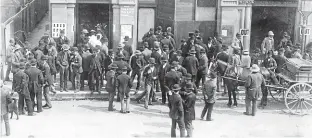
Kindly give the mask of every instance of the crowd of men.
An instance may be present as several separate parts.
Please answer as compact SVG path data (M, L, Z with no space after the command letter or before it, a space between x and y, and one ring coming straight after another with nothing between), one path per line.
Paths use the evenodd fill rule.
M71 46L70 40L66 36L62 29L59 37L55 40L46 33L40 40L39 45L32 49L27 46L22 47L16 43L14 39L10 39L10 45L7 50L7 58L8 68L5 80L9 82L9 74L13 72L13 84L12 89L19 94L18 109L20 114L25 114L24 103L26 103L28 116L33 116L35 107L38 113L43 112L42 108L51 109L52 105L50 101L49 92L56 93L55 86L56 78L56 74L60 73L60 92L68 92L67 81L71 82L74 92L84 91L86 85L88 86L92 94L95 92L101 93L102 87L109 93L109 111L115 111L113 104L114 98L117 94L117 101L121 102L121 113L130 113L129 107L130 97L130 89L135 86L136 93L141 89L144 91L136 97L136 101L139 103L143 100L146 109L156 101L156 92L161 92L162 105L168 103L172 120L172 136L175 136L176 123L180 129L180 136L185 136L185 128L188 136L192 137L192 122L195 118L195 112L194 108L197 95L200 87L205 99L205 106L201 116L202 120L207 115L206 120L211 121L211 114L215 100L216 92L221 90L221 78L219 72L215 72L210 70L213 61L218 60L222 60L230 65L251 68L252 72L245 86L249 89L257 88L264 83L262 75L259 75L259 68L261 56L267 54L263 61L263 66L269 69L274 83L279 84L274 76L275 72L279 72L288 57L303 58L300 54L300 48L292 46L289 36L286 32L279 46L274 46L273 32L270 31L261 46L261 52L258 48L254 50L252 55L249 57L249 50L243 48L241 40L241 35L237 34L231 46L222 44L222 37L216 33L214 37L208 37L208 43L204 43L199 30L189 33L189 38L181 40L181 45L178 45L169 26L164 32L160 25L155 31L152 27L142 38L142 44L137 46L137 50L133 52L129 36L125 36L124 41L117 47L116 51L108 48L108 40L104 33L99 29L89 31L83 28L77 45ZM257 90L250 96L250 100L248 104L255 103L256 95L262 90ZM255 115L255 107L253 106L252 114L247 108L246 115ZM47 104L42 105L42 95L43 95ZM304 58L308 58L312 57L308 51ZM275 49L279 51L278 55L273 54ZM137 77L137 84L133 85L135 77ZM265 106L267 103L260 103ZM87 79L87 85L84 83Z

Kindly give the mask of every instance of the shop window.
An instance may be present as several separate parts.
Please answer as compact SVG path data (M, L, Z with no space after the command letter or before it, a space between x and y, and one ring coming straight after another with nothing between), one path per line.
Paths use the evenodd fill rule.
M53 23L52 26L52 37L59 37L60 31L60 30L64 30L66 36L66 23Z
M197 0L197 7L216 7L217 3L217 0Z

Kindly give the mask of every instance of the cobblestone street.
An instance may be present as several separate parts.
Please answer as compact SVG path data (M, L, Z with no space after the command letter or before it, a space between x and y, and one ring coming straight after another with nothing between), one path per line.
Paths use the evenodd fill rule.
M12 138L24 138L30 136L37 138L58 138L85 137L100 138L107 137L111 138L132 137L170 137L170 133L171 121L168 116L169 108L162 105L151 105L149 110L144 109L142 105L131 103L131 114L119 114L120 104L118 103L115 104L116 112L107 112L108 101L84 100L80 101L58 101L53 102L53 108L37 115L32 117L26 116L21 116L19 120L15 120L16 116L10 121L11 127ZM213 117L214 121L210 122L198 120L204 103L197 103L196 108L196 119L193 123L194 129L194 137L252 137L311 137L312 121L311 115L301 117L287 114L280 110L284 108L283 104L273 103L269 103L273 106L263 110L258 110L256 117L247 116L243 115L244 107L242 100L237 108L226 108L226 101L218 101L213 112Z

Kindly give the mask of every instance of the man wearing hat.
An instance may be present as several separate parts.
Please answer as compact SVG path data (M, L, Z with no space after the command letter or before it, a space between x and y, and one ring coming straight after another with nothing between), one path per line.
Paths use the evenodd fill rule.
M274 57L275 61L276 61L277 67L275 71L277 73L281 73L285 64L286 64L287 59L284 54L285 50L284 48L280 48L278 52L278 55Z
M187 132L187 137L192 137L193 131L194 127L193 129L192 121L195 120L195 108L196 96L193 92L194 88L192 83L186 83L186 87L185 92L181 92L181 96L183 100L184 118L185 127Z
M144 42L142 48L141 46L142 50L141 51L144 57L145 62L146 64L151 56L152 52L149 48L148 43L148 42Z
M137 51L136 49L135 54L136 55L132 56L130 63L132 69L131 78L133 82L136 75L137 77L137 82L136 91L138 91L140 87L141 77L141 70L143 69L145 62L144 64L144 60L142 54L138 49Z
M197 37L201 37L200 34L199 30L197 28L194 32L194 35L197 39Z
M171 132L171 137L176 137L176 125L178 124L180 132L180 137L185 137L185 129L184 116L183 101L179 93L180 92L180 88L179 84L176 84L172 86L171 92L169 92L169 101L168 105L170 110L169 113L169 115L172 121Z
M31 65L25 72L29 77L29 82L28 84L29 88L30 96L33 106L37 105L37 113L42 112L42 86L44 83L44 78L41 70L40 70L36 67L37 63L36 59L32 59L30 62L30 66ZM35 96L36 98L37 104L35 104Z
M239 33L237 33L236 36L233 41L231 47L233 49L233 53L235 48L236 49L238 50L240 54L239 53L240 57L243 52L243 45L241 41L241 34ZM228 53L233 54L231 52Z
M123 60L127 62L128 63L129 63L130 57L131 55L125 50L124 49L124 44L119 44L119 47L118 45L116 55L121 54L124 56Z
M125 36L124 38L124 42L123 43L124 45L123 49L128 52L129 56L132 56L133 52L131 44L129 41L130 37L129 39L129 36Z
M83 47L82 50L83 50L81 55L82 61L82 68L83 72L81 74L81 78L80 83L81 85L80 90L82 90L83 92L84 88L84 80L88 80L88 84L90 88L90 83L89 76L88 74L90 70L90 66L92 58L92 53L90 52L90 48L88 47Z
M165 77L166 73L170 70L170 64L168 63L168 59L164 56L162 57L161 58L161 62L162 62L160 67L159 68L158 79L159 77L160 86L162 94L162 103L165 104L166 102L167 96L166 98L167 94L166 96L167 91L165 87Z
M215 48L214 53L214 57L216 57L218 53L222 52L223 50L222 45L223 47L222 37L220 36L219 35L216 39L215 36L212 42L212 43Z
M33 112L33 107L30 96L29 89L28 90L29 79L28 75L25 72L25 63L21 62L19 65L19 67L18 71L14 74L13 78L13 82L12 87L14 92L17 92L19 96L18 101L18 108L19 114L25 114L24 109L24 103L26 103L26 105L28 113L29 116L33 116L35 115Z
M208 59L206 55L205 49L201 49L200 52L200 56L198 62L199 60L199 65L197 74L196 85L198 89L199 87L200 81L202 81L202 86L206 80L206 76L208 72Z
M151 58L154 58L156 63L156 67L157 67L161 64L160 60L162 53L160 49L160 43L159 42L155 42L154 44L154 48L152 53L151 54Z
M149 46L149 49L152 50L154 49L155 45L154 43L159 41L157 41L157 36L155 35L151 35L147 41Z
M122 69L122 74L118 76L117 77L116 82L116 86L120 97L121 107L121 113L130 113L129 109L130 103L130 95L129 93L132 86L131 76L127 75L127 68L125 65ZM126 103L124 103L124 100L126 100ZM126 107L123 105L126 104Z
M9 77L12 67L12 62L14 54L15 46L16 44L14 38L11 38L9 41L9 46L5 47L7 48L6 51L6 60L7 66L6 75L4 80L7 81L11 80L9 78Z
M165 85L166 91L170 91L172 88L174 84L180 84L182 76L183 75L179 72L177 72L177 66L176 64L172 64L169 71L166 73L164 81Z
M182 65L183 65L184 68L186 68L187 72L191 74L192 76L192 81L195 82L198 69L199 65L199 63L196 57L195 56L196 52L195 49L192 48L189 53L189 56L184 59L186 60L184 60Z
M80 42L78 43L86 43L84 42L88 39L86 39L88 34L89 33L87 29L83 29L81 32L80 37Z
M208 77L208 79L203 86L202 91L202 92L204 96L205 105L201 115L201 119L203 120L207 112L206 121L212 121L212 120L211 116L214 104L216 101L216 95L217 81L216 79L217 75L213 72L211 72ZM208 109L208 113L207 111Z
M278 49L282 48L286 48L286 46L291 45L292 45L292 40L291 42L290 37L287 32L284 32L283 35L283 37L280 42L278 46Z
M106 81L107 81L105 89L106 89L106 90L109 94L109 104L108 111L114 111L113 107L114 107L113 105L114 97L116 94L116 69L118 68L116 64L112 64L108 66L109 70L106 74Z
M91 94L93 94L93 92L97 92L100 93L100 81L102 73L102 68L103 58L99 53L100 53L100 49L98 48L94 48L93 51L90 65L90 69L88 74L90 77L90 86Z
M246 90L246 95L245 99L246 105L246 112L243 113L246 115L250 115L255 116L256 112L257 105L256 102L258 98L261 91L261 88L265 86L265 81L262 74L260 73L260 69L257 64L253 64L251 68L251 74L249 74L247 80L245 84ZM251 107L252 104L252 110L250 109Z
M114 58L115 60L114 53L113 49L109 49L108 52L108 53L105 58L104 61L105 75L109 70L109 66L112 62L113 64Z
M72 71L73 75L73 79L72 77L74 83L73 85L76 93L77 92L79 91L81 86L80 83L80 76L83 71L82 64L82 58L78 52L78 48L77 47L73 47L73 55L74 53L73 62L71 64Z
M166 31L170 37L174 39L174 34L172 32L172 28L171 27L167 27Z
M162 46L167 45L168 45L170 51L171 50L176 49L175 44L173 39L171 38L170 37L167 32L164 32L164 38L160 41Z
M268 32L268 36L267 38L266 36L262 42L261 47L262 54L266 54L268 51L273 50L274 52L274 40L273 36L274 38L274 33L271 31Z
M279 83L275 75L275 70L277 67L277 65L275 59L271 56L273 56L273 51L268 51L267 56L267 57L263 62L263 66L268 69L268 70L270 73L270 77L273 83L273 84L278 85Z
M144 105L145 109L148 109L148 105L152 105L152 99L154 92L155 79L156 81L158 78L158 74L157 70L155 66L155 60L154 58L150 58L149 63L149 65L144 69L143 73L145 89L144 93L143 93L138 97L136 99L139 104L139 100L145 95L145 101Z
M310 60L312 60L312 42L311 42L306 45L306 49L305 53L303 57L303 59Z
M67 44L63 44L62 47L62 51L58 53L56 61L56 63L59 67L60 75L60 91L63 92L63 90L67 91L67 79L68 79L70 58L69 47Z
M155 35L160 36L162 36L163 32L162 31L162 27L160 26L159 25L156 29Z
M186 89L186 85L187 83L191 83L193 88L192 92L195 94L197 94L198 93L197 88L194 82L192 82L192 75L190 73L186 73L188 74L184 75L184 79L181 84L180 87L181 87L181 91L185 91Z
M60 35L57 42L57 46L58 52L60 52L62 47L63 47L63 44L65 44L69 45L70 41L65 35L65 30L60 30Z
M48 56L44 55L43 55L41 59L42 61L39 66L41 68L38 68L42 71L44 79L43 86L43 95L45 99L46 103L43 107L48 109L52 108L52 105L50 99L49 93L49 89L53 82L52 83L52 78L50 70L50 67L47 62L48 58Z
M219 52L216 56L216 60L220 60L224 62L229 63L230 57L227 51L228 50L228 46L226 45L222 45L222 52ZM221 87L221 83L220 82L222 81L221 74L224 74L219 72L218 71L218 76L217 80L218 78L217 85L217 91L219 92ZM222 94L226 94L227 92L227 87L224 87L224 93Z
M255 48L255 49L252 54L251 57L251 62L250 67L252 64L256 64L259 65L260 61L260 56L261 52L259 48Z
M145 42L147 42L149 38L153 35L154 35L154 28L150 28L149 32L145 33L143 37L142 36L142 41Z
M208 41L206 49L206 54L209 61L209 65L210 63L211 62L212 62L213 57L214 59L215 46L213 46L212 39L210 36L208 39Z

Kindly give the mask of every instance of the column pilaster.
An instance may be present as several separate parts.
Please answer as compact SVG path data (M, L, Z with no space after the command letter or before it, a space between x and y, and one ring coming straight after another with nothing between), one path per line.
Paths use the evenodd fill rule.
M244 50L250 50L250 43L251 27L251 22L252 10L252 6L247 6L245 9L245 19L244 28L249 30L249 33L246 37L245 35L243 39L244 40L243 42Z

